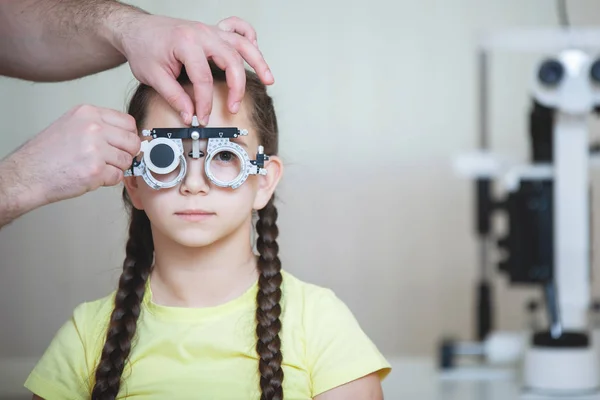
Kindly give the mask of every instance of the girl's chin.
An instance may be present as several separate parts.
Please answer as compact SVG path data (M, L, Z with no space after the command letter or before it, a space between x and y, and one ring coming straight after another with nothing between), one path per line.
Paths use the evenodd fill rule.
M213 236L208 236L204 237L200 235L188 236L178 235L178 237L171 238L174 242L181 246L189 248L200 248L208 246L216 242L217 238Z

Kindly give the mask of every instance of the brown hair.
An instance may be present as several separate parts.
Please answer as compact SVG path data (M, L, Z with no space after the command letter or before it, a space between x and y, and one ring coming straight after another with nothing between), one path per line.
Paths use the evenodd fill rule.
M134 208L124 188L122 195L129 214L129 236L126 246L126 254L102 353L95 374L95 384L92 391L92 400L114 400L119 392L123 371L131 350L147 282L152 267L154 247L150 222L145 212ZM277 243L278 229L276 222L278 215L273 196L265 207L258 211L258 219L256 223L259 279L256 301L256 349L259 359L261 400L283 400L283 378L281 344L279 334L281 329L280 308L282 275ZM260 143L264 146L265 154L276 155L278 150L278 127L272 100L267 93L265 86L253 72L246 70L246 97L251 100L251 120L258 133ZM138 127L143 125L149 102L155 93L148 85L140 84L129 102L128 111L135 119ZM226 82L226 74L211 63L214 82ZM180 85L191 84L184 68L178 79Z

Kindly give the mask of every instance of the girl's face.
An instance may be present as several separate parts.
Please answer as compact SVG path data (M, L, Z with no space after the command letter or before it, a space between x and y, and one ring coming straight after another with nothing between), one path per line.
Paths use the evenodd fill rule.
M202 247L213 243L230 235L251 221L252 211L264 208L273 193L282 173L282 164L276 156L272 156L266 163L267 175L249 175L248 179L237 189L225 188L214 185L205 174L204 163L206 156L195 160L187 155L192 149L192 140L183 140L184 152L187 164L187 173L179 184L172 188L156 190L149 187L141 177L129 177L125 179L125 184L133 204L137 209L144 210L150 219L154 237L164 236L187 247ZM227 108L227 86L223 83L214 83L213 107L208 127L234 127L248 130L248 135L229 140L238 144L247 152L251 159L255 159L259 143L258 135L250 119L250 100L245 100L237 114L231 114ZM185 127L179 116L162 97L155 94L149 103L143 127L139 126L139 130L166 127ZM240 166L239 162L232 165L228 155L222 153L210 164L225 170ZM206 153L207 140L201 140L200 149ZM185 90L193 98L193 92L188 85ZM177 176L178 169L172 175Z

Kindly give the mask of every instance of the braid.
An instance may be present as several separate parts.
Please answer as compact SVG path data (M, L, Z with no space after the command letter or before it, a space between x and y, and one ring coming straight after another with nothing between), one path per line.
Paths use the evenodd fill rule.
M150 222L145 212L134 208L131 212L129 232L129 239L126 246L126 256L116 295L104 346L95 376L96 382L92 392L92 400L114 400L119 393L122 375L126 360L130 353L132 340L136 331L137 320L140 314L142 300L144 295L146 283L151 270L154 249Z
M282 292L280 287L282 282L281 263L278 254L279 247L276 241L278 234L278 228L276 222L278 216L273 196L265 207L258 212L259 218L256 224L257 236L257 249L260 254L258 261L258 268L260 273L257 300L256 320L257 324L256 333L258 338L256 348L257 352L260 357L259 366L261 395L261 400L283 400L283 391L282 384L284 376L281 366L282 361L281 344L279 335L281 328L281 323L280 319L281 311L280 301Z

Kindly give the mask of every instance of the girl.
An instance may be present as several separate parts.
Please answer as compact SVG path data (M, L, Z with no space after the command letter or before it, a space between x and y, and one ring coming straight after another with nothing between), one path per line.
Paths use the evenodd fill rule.
M154 399L236 399L288 400L382 399L381 381L392 369L363 331L345 304L330 290L303 282L281 268L276 240L278 233L274 192L284 169L278 156L278 127L272 100L254 72L246 71L246 94L238 114L228 112L225 73L212 65L215 91L210 126L247 128L248 134L231 140L255 155L260 145L269 157L264 166L266 175L252 175L237 189L216 186L207 177L203 158L191 158L192 140L184 139L187 172L180 183L173 187L154 190L139 176L126 177L123 198L130 215L126 256L117 290L105 298L79 305L68 322L63 325L25 383L36 399L86 399L101 400L129 398ZM130 101L128 111L143 129L163 127L183 127L178 114L148 86L140 85ZM192 97L193 91L186 73L182 71L179 81ZM254 221L256 216L256 256L252 241ZM232 162L225 154L217 162Z

